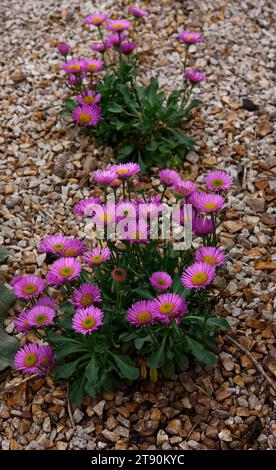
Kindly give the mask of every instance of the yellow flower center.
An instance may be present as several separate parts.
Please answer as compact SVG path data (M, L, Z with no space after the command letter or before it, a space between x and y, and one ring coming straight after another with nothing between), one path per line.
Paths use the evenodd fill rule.
M146 323L150 321L151 319L151 313L147 311L142 311L138 313L136 317L139 322L142 323Z
M219 179L215 179L217 180L213 180L211 184L212 184L213 187L220 187L224 185L224 181Z
M217 206L218 205L214 202L210 202L208 203L207 203L204 205L204 209L207 210L212 210L216 208Z
M97 264L102 262L103 260L103 255L98 255L91 258L92 263L93 262Z
M64 244L60 243L58 244L53 245L53 247L51 247L55 250L53 251L62 251L64 248Z
M97 68L96 64L89 64L87 67L88 70L95 70Z
M191 35L187 35L186 38L188 40L193 40L193 36Z
M175 307L173 303L169 302L166 302L162 304L160 308L160 313L161 313L165 315L167 315L173 312L174 308Z
M90 115L87 113L81 113L79 117L79 120L82 122L80 123L87 124L90 120Z
M119 23L112 26L114 27L112 28L117 29L124 29L125 26L122 24Z
M97 23L102 21L102 18L98 17L96 17L92 19L91 22L93 23Z
M70 65L68 66L68 70L77 72L81 71L81 66L77 64L73 65Z
M166 281L162 279L158 279L157 282L157 284L161 286L165 286L166 285Z
M87 317L89 318L85 318L82 322L82 326L83 328L88 330L89 329L93 328L96 324L96 319L93 317Z
M38 356L34 353L30 353L26 355L24 359L24 365L27 367L31 367L35 366L38 360Z
M26 294L32 294L36 292L37 290L37 286L34 284L28 284L24 286L23 291Z
M77 250L73 248L68 248L70 249L65 250L63 254L65 257L69 257L75 255L77 251Z
M60 269L59 273L64 277L69 277L74 273L74 269L71 267L64 267Z
M43 367L47 365L48 363L49 365L50 360L46 355L41 361L40 365Z
M84 99L85 103L89 104L93 104L95 100L95 97L93 96L86 96Z
M120 174L125 175L123 174L127 174L128 170L126 169L117 169L117 173Z
M35 318L35 322L38 323L43 323L47 320L47 316L42 314L38 315Z
M208 255L207 255L203 257L202 261L209 264L214 265L216 265L216 258L212 256Z
M195 273L192 277L192 281L194 285L199 286L205 283L208 278L208 275L204 272L197 272L199 273Z
M92 302L93 297L92 294L84 294L81 299L81 302L82 306L87 307L85 306L90 306Z
M114 179L112 183L116 185L122 184L120 183L122 182L118 179Z

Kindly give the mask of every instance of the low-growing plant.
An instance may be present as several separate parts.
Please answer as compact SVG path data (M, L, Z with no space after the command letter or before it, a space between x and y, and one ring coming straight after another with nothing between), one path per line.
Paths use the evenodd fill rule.
M91 45L92 52L101 54L101 58L85 58L77 59L70 55L70 46L66 43L59 44L58 48L65 60L62 67L66 74L65 82L73 97L69 96L64 101L65 109L61 114L69 114L85 133L95 138L98 144L113 147L118 160L138 162L142 171L156 163L165 167L178 165L188 151L194 149L194 140L183 131L187 130L195 109L200 107L202 103L199 99L191 99L192 91L195 85L205 79L204 74L194 70L186 70L190 45L201 41L201 34L182 32L177 37L184 47L180 60L182 64L183 83L180 89L165 93L160 87L157 79L152 77L147 85L143 85L140 78L139 55L135 27L146 15L140 10L130 10L135 19L133 24L128 20L111 20L106 13L96 13L86 18L86 25L94 27L94 31L98 36L98 41ZM104 27L108 34L104 35Z
M204 179L210 193L199 191L195 183L182 179L176 171L168 169L159 171L160 184L145 191L135 175L141 170L138 164L126 163L93 172L91 181L102 186L103 198L90 197L77 203L74 209L75 214L84 218L91 230L91 238L85 242L59 234L49 235L40 242L39 252L47 254L47 263L53 261L44 279L36 275L16 276L12 282L14 292L21 301L28 301L22 312L14 322L17 330L26 333L26 343L15 356L15 367L25 373L43 374L54 365L56 377L70 381L72 401L81 403L85 394L94 396L100 391L113 389L120 379L135 380L148 377L157 381L158 375L171 376L187 368L190 356L210 367L215 364L215 333L228 327L226 320L213 314L215 300L209 287L225 257L216 244L216 228L225 198L219 193L232 185L231 177L223 172L212 172ZM37 333L37 344L30 344L27 337L30 330ZM169 221L174 230L173 237L163 230L163 224ZM175 207L168 203L173 194L177 203ZM204 246L199 248L200 239Z

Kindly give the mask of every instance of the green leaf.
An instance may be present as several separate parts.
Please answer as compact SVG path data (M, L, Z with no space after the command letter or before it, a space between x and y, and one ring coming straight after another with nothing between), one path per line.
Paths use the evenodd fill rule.
M82 346L82 342L76 339L66 337L62 335L50 330L49 332L48 330L48 337L49 341L55 344L58 344L63 345L67 343L73 344L77 344L80 346Z
M8 258L9 254L8 250L6 248L2 247L0 247L0 264L2 263Z
M65 99L64 102L65 105L68 110L68 111L72 112L77 106L77 103L72 99Z
M109 104L107 108L108 110L109 111L115 113L122 113L124 110L122 106L116 103L113 103Z
M87 348L78 343L70 342L72 343L66 343L62 345L61 349L57 352L56 356L59 361L64 358L65 358L69 355L74 353L78 353L82 352L87 351Z
M157 368L163 361L165 356L165 347L167 336L164 336L162 343L160 348L153 352L152 354L147 361L148 365L150 368L151 369Z
M136 380L139 376L139 369L135 367L132 361L129 357L122 355L112 354L112 355L121 374L123 378L126 378L132 380Z
M226 319L219 317L209 317L206 323L207 328L210 327L217 329L216 328L223 330L226 330L230 328L230 326Z
M151 338L148 334L147 336L140 338L136 338L135 341L135 346L137 350L143 349L141 348L143 347L145 342L151 342Z
M181 351L178 350L176 353L175 358L177 365L180 371L186 370L188 368L189 362L187 355Z
M119 147L118 152L118 157L120 158L124 158L131 154L135 148L133 145L129 144L130 145L127 145Z
M58 378L62 378L67 379L71 377L75 372L77 368L79 363L82 358L79 358L79 359L57 367L56 370L56 377Z
M201 343L200 343L188 336L186 336L187 343L190 350L195 357L201 362L207 365L208 366L214 366L216 362L216 355L213 353L207 350L203 347Z
M7 287L5 285L3 282L0 282L0 326L2 323L4 318L15 301L16 297L12 291Z
M1 371L8 367L13 365L13 361L15 353L16 353L19 348L18 340L14 337L9 335L4 331L0 328L0 371Z
M75 312L75 308L69 301L65 301L61 303L59 307L63 312L73 315Z
M175 373L175 368L173 360L165 360L161 367L162 372L165 377L172 377Z
M76 406L80 406L81 405L85 395L85 384L86 380L84 372L79 378L79 379L74 382L71 387L70 393L70 397L72 401Z
M140 299L150 300L154 299L154 295L147 289L142 287L139 287L134 290L134 292L135 292L142 298Z
M93 356L88 363L85 370L85 375L89 384L95 384L98 382L99 374L99 368L96 362L96 359L94 355Z

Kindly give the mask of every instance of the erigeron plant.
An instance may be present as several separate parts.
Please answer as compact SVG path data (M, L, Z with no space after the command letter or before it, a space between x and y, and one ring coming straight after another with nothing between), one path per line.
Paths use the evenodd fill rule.
M71 387L71 399L79 405L86 394L94 396L101 391L115 388L118 380L136 380L147 377L156 381L159 375L170 376L187 368L190 356L210 367L215 364L215 333L228 327L226 320L213 314L214 300L211 289L211 284L225 257L221 249L216 246L216 229L219 222L219 212L225 202L222 193L232 185L232 178L224 172L211 172L204 179L209 192L199 191L195 182L182 179L176 171L168 169L159 171L160 183L158 189L145 193L137 178L140 168L137 163L114 164L103 170L95 170L92 175L92 183L100 186L104 194L101 198L92 197L78 202L74 208L75 214L92 221L101 237L94 242L93 246L86 246L87 242L60 234L49 235L42 240L39 246L39 251L55 258L44 279L36 275L16 276L12 282L14 293L23 302L27 302L14 322L16 329L26 334L25 344L15 355L15 367L25 373L42 375L53 367L57 379L69 380ZM173 239L162 239L158 224L164 206L169 207L169 196L173 192L179 205L178 228L192 227L193 241L176 250ZM108 232L108 228L113 222L121 227L120 239L116 239L114 229ZM37 344L30 344L28 335L30 331L37 333ZM203 244L202 248L195 248L201 239ZM157 237L152 235L157 225ZM52 295L47 291L50 286Z
M183 46L183 53L180 57L183 78L182 87L170 93L161 91L157 80L153 76L145 87L139 79L141 75L137 39L138 35L135 29L137 23L145 20L147 13L132 6L129 12L134 21L120 19L112 20L106 12L95 13L85 19L85 23L92 31L96 40L90 47L93 54L92 58L76 58L71 55L70 44L60 43L57 48L66 61L61 66L66 75L65 82L71 95L64 100L65 108L62 114L69 115L73 121L77 123L85 134L95 138L99 145L107 145L113 147L117 159L122 162L127 161L139 162L142 172L154 164L167 167L178 165L183 159L188 151L194 148L194 140L185 133L196 109L203 103L198 99L192 99L193 88L205 79L204 73L194 70L187 70L190 45L200 42L202 38L200 34L192 32L181 32L177 38Z

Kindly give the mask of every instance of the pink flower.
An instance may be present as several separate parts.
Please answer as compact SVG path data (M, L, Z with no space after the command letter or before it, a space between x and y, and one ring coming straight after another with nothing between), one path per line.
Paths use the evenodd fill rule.
M41 355L41 346L34 344L27 344L19 349L15 356L14 360L14 364L16 369L23 372L23 373L34 374L40 375L41 373L40 369Z
M71 239L69 237L66 241L64 251L63 249L62 256L65 257L76 257L80 255L84 250L84 245L82 241L77 239Z
M214 194L210 194L202 193L194 204L194 205L200 212L210 214L208 213L213 213L221 209L224 203L224 198L220 195Z
M119 164L113 165L108 169L113 170L116 172L118 178L125 179L129 177L133 176L141 171L140 165L136 163L130 163Z
M99 328L103 323L103 312L98 307L91 306L87 308L81 308L77 310L72 319L72 326L75 331L82 334L91 334L95 330Z
M153 311L155 316L162 322L167 324L174 320L178 323L183 316L187 313L187 306L185 301L180 295L172 293L165 293L160 295L154 300Z
M96 206L101 204L101 202L100 198L94 197L91 198L88 198L80 201L75 205L73 210L76 215L83 216L93 215L93 213L95 209L95 204Z
M131 244L142 243L148 243L148 225L146 221L142 219L138 222L134 221L130 221L127 228L128 230L123 239L124 239L128 240Z
M149 13L134 6L130 6L129 9L129 11L134 17L139 18L147 17L149 14Z
M170 288L172 284L172 278L168 273L164 272L155 272L151 275L150 280L152 286L161 291L166 290Z
M154 323L155 320L153 310L154 303L155 302L151 301L142 300L142 301L135 302L128 310L127 315L127 320L133 325L137 327L144 327L149 325L150 324Z
M133 52L133 51L137 46L138 45L134 42L125 42L121 44L120 49L120 50L122 53L127 55Z
M46 296L47 295L40 297L37 301L36 305L44 306L49 307L53 309L55 309L56 305L56 299L52 298L54 297Z
M79 74L86 70L86 62L84 61L86 60L73 58L73 59L70 60L66 62L62 65L63 70L67 73L70 74Z
M136 220L136 208L134 203L130 202L120 201L116 206L116 219L119 220L126 218L131 218Z
M25 333L31 329L31 326L28 319L28 311L25 310L24 309L14 321L14 325L17 331Z
M177 181L173 186L173 190L177 192L180 195L184 197L188 197L189 196L196 191L196 184L191 181L187 180L180 180L182 181Z
M126 269L124 269L120 267L116 267L112 270L111 274L114 281L119 282L124 282L126 279L127 274L125 270Z
M103 61L99 59L85 59L85 61L84 70L91 73L95 73L100 71L103 69L104 65Z
M80 124L88 127L97 125L101 119L101 112L100 108L96 105L83 105L78 107L77 107L73 110L72 115L73 120L74 120Z
M83 258L82 256L83 261L87 262L89 265L96 266L101 264L108 260L110 257L110 252L109 248L95 248L93 249L88 251L84 253Z
M233 180L231 176L227 173L223 171L214 171L207 173L209 174L205 177L205 181L207 188L211 191L220 191L227 190L232 186L233 182Z
M181 280L182 283L185 288L189 288L200 289L205 287L211 283L215 276L215 269L212 265L202 262L196 262L185 270L182 275Z
M74 289L73 294L73 296L71 302L72 304L78 307L88 307L92 305L93 303L102 301L99 286L87 283L86 283L80 285L79 289Z
M207 235L213 232L214 228L214 225L211 219L206 217L202 218L201 218L198 217L193 220L193 231L194 231L196 235L200 235L202 236Z
M30 299L36 297L38 297L40 293L44 290L44 281L40 278L38 276L32 275L26 275L28 276L23 276L19 279L17 281L13 286L13 290L15 294L18 298L26 299Z
M202 36L199 34L195 32L189 32L183 31L185 32L181 32L178 36L179 41L189 45L192 44L198 43L202 41Z
M81 271L81 263L73 257L68 257L66 258L61 258L55 261L52 265L46 276L46 280L47 280L49 284L58 285L62 284L65 282L70 281L76 279L79 275Z
M52 323L54 318L55 312L52 308L45 306L40 305L36 305L28 311L28 323L32 326L37 327L41 327L46 326Z
M206 263L215 266L219 266L223 264L225 259L224 255L220 249L215 247L203 247L199 249L198 249L195 254L195 261L198 262Z
M92 51L103 53L107 50L108 47L106 43L100 42L96 42L98 43L93 43L90 47Z
M85 18L85 24L90 25L99 26L106 22L106 19L107 21L109 15L107 13L103 12L97 12Z
M179 173L174 170L166 169L159 171L159 177L160 179L165 185L170 186L181 182L182 181L180 176Z
M104 228L108 226L109 229L112 230L115 223L115 204L105 204L107 205L98 206L95 214L94 219L95 224L97 224L98 228Z
M59 255L60 254L64 251L67 240L67 239L68 238L63 235L59 234L54 234L56 235L51 235L47 236L41 241L39 245L38 250L40 253L51 253Z
M117 174L115 170L111 169L108 169L104 170L95 170L91 175L91 180L95 181L97 183L105 185L109 185L117 178Z
M205 78L206 78L204 73L194 70L187 70L184 75L186 79L195 84L205 80Z
M101 97L101 94L98 93L98 94L93 90L87 90L84 96L82 95L78 95L76 98L76 100L79 104L84 105L91 105L96 104L100 101Z
M61 54L65 56L69 53L70 49L71 49L69 44L64 42L58 44L57 48L60 53Z
M40 348L40 369L42 369L42 371L46 372L47 368L48 370L54 362L55 360L53 353L52 347L48 345L41 345Z
M111 31L119 32L130 29L131 27L131 22L127 20L121 19L123 20L111 20L106 24L106 28Z
M120 34L116 33L114 34L108 35L105 42L106 47L110 48L111 47L115 47L117 46L127 39L128 37L126 34L122 33Z

